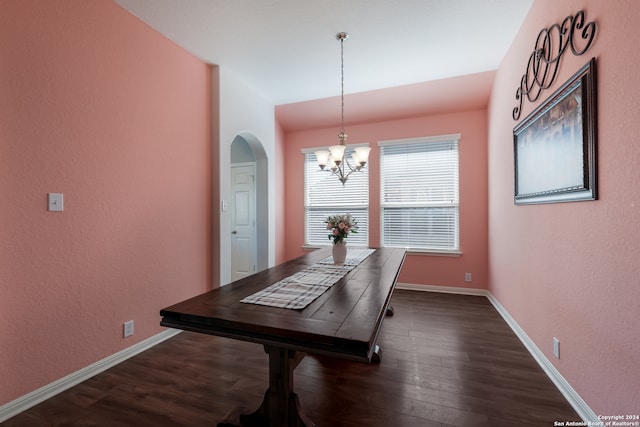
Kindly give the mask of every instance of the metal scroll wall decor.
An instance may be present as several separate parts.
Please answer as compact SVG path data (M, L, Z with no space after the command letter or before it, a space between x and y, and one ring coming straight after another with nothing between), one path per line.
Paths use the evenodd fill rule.
M542 29L538 35L533 51L529 58L526 71L516 92L516 99L520 104L513 109L512 115L514 120L519 120L525 95L530 102L535 102L539 97L542 91L552 86L557 76L561 58L566 51L568 47L575 56L579 56L585 53L590 47L594 39L596 31L596 22L585 23L585 12L581 10L574 16L568 16L559 24L554 24L550 27Z

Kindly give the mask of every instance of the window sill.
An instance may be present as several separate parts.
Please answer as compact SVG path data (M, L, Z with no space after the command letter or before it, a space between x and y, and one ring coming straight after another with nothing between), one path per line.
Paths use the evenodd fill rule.
M453 257L460 257L464 254L459 251L435 251L431 250L415 249L407 248L407 255L430 256Z
M460 251L438 251L422 249L417 249L405 248L407 252L407 255L428 256L456 257L460 257L464 254ZM326 245L303 245L302 249L306 251L310 251L318 249L332 245L328 244Z

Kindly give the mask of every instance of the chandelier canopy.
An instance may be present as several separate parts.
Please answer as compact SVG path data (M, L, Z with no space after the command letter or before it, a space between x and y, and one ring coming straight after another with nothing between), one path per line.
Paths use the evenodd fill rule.
M344 129L344 41L350 37L348 33L344 32L336 33L336 39L340 41L341 49L341 127L338 136L339 144L330 146L328 150L320 150L315 152L316 158L321 170L327 170L337 177L341 181L343 185L347 182L348 178L353 172L360 171L364 168L368 160L369 153L371 149L370 147L356 147L351 159L345 158L346 143L347 135ZM329 169L325 169L328 165Z

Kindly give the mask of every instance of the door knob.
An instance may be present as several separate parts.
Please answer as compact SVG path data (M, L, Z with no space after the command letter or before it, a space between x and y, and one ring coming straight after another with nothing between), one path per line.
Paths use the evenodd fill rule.
M237 230L235 230L230 233L235 235L236 233L237 235Z

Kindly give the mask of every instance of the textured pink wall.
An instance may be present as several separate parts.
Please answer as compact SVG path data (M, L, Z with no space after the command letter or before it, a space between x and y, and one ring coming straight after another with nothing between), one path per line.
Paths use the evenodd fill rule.
M0 1L0 184L0 401L1 405L162 331L158 310L169 304L211 288L211 69L108 0L58 0L54 2L35 0ZM47 192L64 192L65 212L46 212ZM135 320L135 336L123 339L123 321Z
M460 112L399 120L345 126L351 143L369 142L372 149L369 162L370 190L370 246L380 245L380 215L379 156L377 141L458 133L462 134L460 145L460 187L461 249L464 255L457 257L417 255L408 256L399 281L403 283L487 288L487 196L487 154L486 149L487 127L487 110L464 111L464 105L459 105ZM337 128L326 129L290 132L285 135L287 174L285 187L286 195L286 258L293 258L302 254L304 218L303 191L303 159L300 149L329 145L337 140ZM468 283L464 282L464 272L472 272L474 282Z
M602 415L637 414L640 407L640 317L638 313L640 265L637 260L640 248L640 146L637 142L640 131L640 90L637 83L640 55L637 46L640 35L640 2L633 0L613 1L537 0L497 74L490 106L489 144L490 290L593 410ZM515 207L513 203L513 159L511 111L515 105L514 95L539 31L580 10L585 9L587 20L596 20L598 27L596 41L586 55L577 58L569 52L563 57L557 84L542 95L543 100L592 57L597 57L598 91L598 177L599 201ZM552 348L553 336L561 341L561 360L555 359ZM527 104L523 113L523 119L536 105Z

